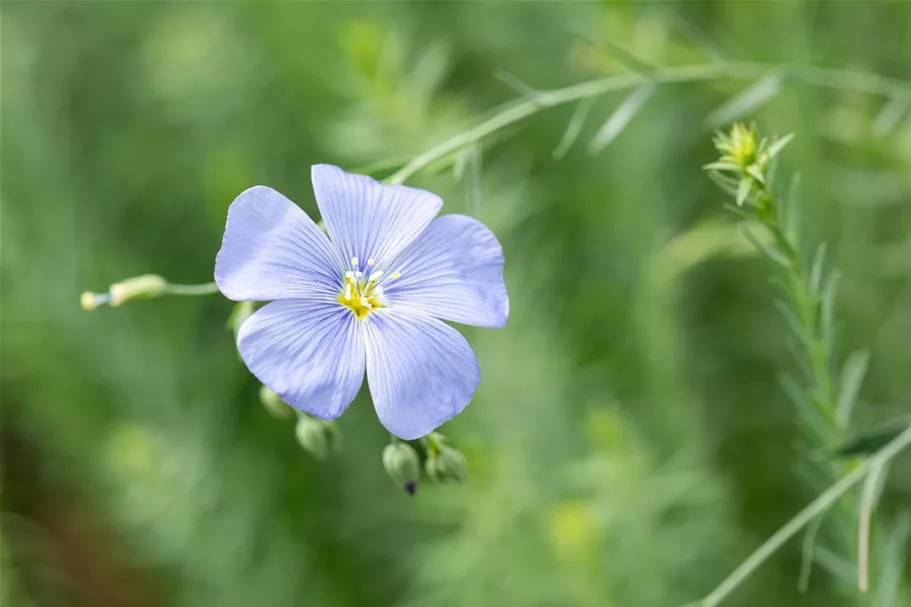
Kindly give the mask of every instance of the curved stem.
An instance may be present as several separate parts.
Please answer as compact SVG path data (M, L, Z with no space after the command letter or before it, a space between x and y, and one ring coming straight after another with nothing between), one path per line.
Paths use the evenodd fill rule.
M209 283L193 284L189 285L181 284L168 284L165 293L174 295L189 296L200 296L219 293L218 285L214 282Z
M802 528L832 505L840 497L868 475L874 466L880 466L893 459L903 450L911 444L911 427L909 427L880 450L838 481L806 507L759 547L714 590L699 602L692 604L701 607L715 607L787 541Z
M753 80L776 72L783 80L807 85L888 96L911 98L911 83L868 73L812 66L751 63L713 63L702 65L678 66L659 69L650 74L631 73L597 79L559 89L537 92L532 96L508 107L480 124L445 141L416 157L386 180L389 184L402 184L417 172L459 150L507 126L546 109L612 91L631 89L649 81L662 84L695 82L720 79L741 80Z

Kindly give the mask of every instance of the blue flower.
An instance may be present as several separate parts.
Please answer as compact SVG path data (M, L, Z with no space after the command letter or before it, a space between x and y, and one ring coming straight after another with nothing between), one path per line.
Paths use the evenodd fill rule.
M465 337L441 320L497 329L506 325L509 304L502 273L504 261L501 246L491 231L475 219L461 215L437 216L443 201L432 193L408 187L383 185L369 177L349 174L329 164L312 167L312 184L328 238L302 209L273 189L259 185L240 194L229 209L224 238L215 263L215 279L221 292L231 300L271 301L242 324L237 337L239 353L252 373L291 406L328 421L341 415L359 391L365 371L378 419L392 434L407 440L426 435L467 407L481 378L477 361Z

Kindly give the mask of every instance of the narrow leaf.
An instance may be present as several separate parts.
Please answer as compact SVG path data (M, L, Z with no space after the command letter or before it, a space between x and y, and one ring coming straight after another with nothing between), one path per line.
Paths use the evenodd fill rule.
M576 34L595 47L605 52L631 71L645 75L651 75L654 71L654 67L639 59L632 54L616 44L606 39L596 38L587 32L585 27L579 26L575 28Z
M854 583L854 569L851 563L843 557L828 549L822 546L817 546L814 553L814 558L817 564L821 566L837 579L839 579L848 584Z
M764 78L755 83L716 109L709 113L706 119L707 124L712 127L716 127L729 124L754 112L780 92L781 88L781 81L778 76L772 75Z
M897 517L897 519L884 534L885 539L880 561L882 565L880 578L877 583L877 587L875 607L895 607L899 605L896 598L902 590L903 580L908 543L911 536L911 513L907 512Z
M814 551L817 534L825 512L814 519L807 527L802 545L802 551L801 565L798 582L798 591L802 594L806 594L808 587L814 556Z
M757 249L768 259L785 267L788 265L788 261L779 253L770 247L754 234L750 228L745 224L740 226L744 234Z
M752 221L753 219L749 214L739 207L731 204L726 203L724 206L725 209L735 214L739 217L745 221Z
M703 31L690 21L678 14L676 17L675 22L678 28L693 44L701 49L714 63L725 63L726 61L722 54Z
M718 185L720 189L731 196L736 196L737 188L736 190L736 185L732 185L728 177L716 171L709 171L708 174L710 178Z
M784 375L778 378L779 384L783 390L790 398L797 408L801 419L805 423L816 439L821 440L829 434L824 422L816 409L795 381L790 375Z
M589 144L589 151L593 154L599 153L620 134L636 114L646 103L656 89L655 83L647 83L642 85L627 97L613 112Z
M835 306L837 295L837 289L840 278L839 272L832 272L823 289L821 305L821 325L823 333L823 338L825 342L830 348L834 346L835 338Z
M752 188L752 179L745 175L739 182L736 195L736 202L738 206L742 206L747 199Z
M907 418L881 424L848 440L844 443L835 447L833 451L834 456L840 458L871 454L877 451L895 438L911 425L911 419Z
M875 456L868 472L862 489L859 519L858 544L858 585L860 592L868 591L870 525L873 512L881 495L888 468L888 461Z
M805 344L809 345L811 342L810 336L809 336L797 317L782 299L776 299L774 303L776 307L782 315L792 332Z
M818 296L821 282L822 273L824 266L826 251L826 243L822 242L818 247L816 251L811 269L809 281L810 285L810 290L814 297Z
M576 141L580 132L589 113L594 104L595 97L586 97L578 103L576 109L558 146L553 152L553 157L556 161L562 159Z
M740 171L740 166L731 162L720 161L716 161L705 165L702 168L705 170L730 171Z
M463 180L467 168L472 151L475 147L471 146L463 149L457 155L454 163L453 164L453 177L458 182Z
M523 97L528 98L537 98L541 93L514 75L506 71L499 70L494 73L494 77L502 82L518 93Z
M837 399L836 414L836 421L839 428L846 428L859 393L861 386L867 370L869 357L869 352L865 350L852 352L847 358L840 375L840 386Z
M789 144L792 139L793 139L795 134L791 133L787 135L774 141L768 149L767 153L769 158L773 158L778 155L785 146Z
M746 172L760 183L765 185L766 180L759 168L755 165L751 165L746 168Z
M911 106L911 98L895 96L888 100L884 105L874 122L872 129L875 135L881 137L888 135L895 127Z

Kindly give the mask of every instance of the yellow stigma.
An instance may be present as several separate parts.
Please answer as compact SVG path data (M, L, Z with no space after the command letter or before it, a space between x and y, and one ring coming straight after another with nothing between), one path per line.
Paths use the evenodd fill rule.
M377 285L378 276L364 277L361 272L348 271L345 276L344 288L337 301L352 311L358 320L362 320L372 311L385 305L382 288Z

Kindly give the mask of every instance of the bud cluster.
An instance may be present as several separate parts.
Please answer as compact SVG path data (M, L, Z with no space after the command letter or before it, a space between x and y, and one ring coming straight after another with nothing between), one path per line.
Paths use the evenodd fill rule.
M435 432L419 440L425 455L423 468L426 474L432 481L444 483L448 482L461 483L467 479L467 462L462 452L446 444L447 439L440 433ZM421 472L421 459L417 450L411 444L394 439L383 451L383 463L386 470L395 483L411 495L415 493Z
M745 202L753 205L761 212L772 212L773 199L767 188L772 161L792 139L793 135L773 139L759 138L756 125L752 124L748 127L740 123L735 123L729 133L718 132L713 141L716 148L721 155L720 159L703 167L710 172L717 182L734 195L738 206L743 206Z

